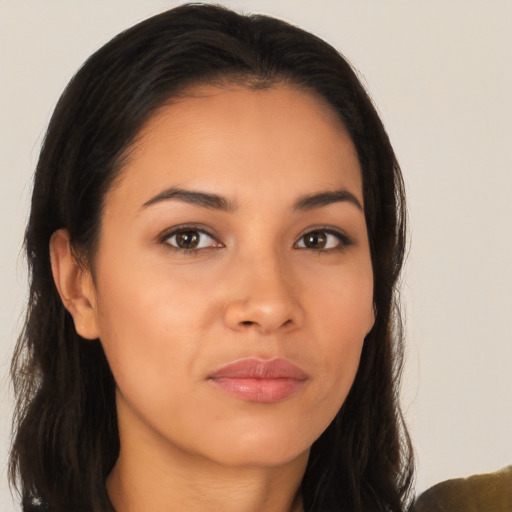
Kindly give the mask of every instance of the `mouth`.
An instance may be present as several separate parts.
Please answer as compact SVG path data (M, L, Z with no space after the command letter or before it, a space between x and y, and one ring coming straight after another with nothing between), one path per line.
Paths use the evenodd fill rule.
M207 380L224 392L235 398L251 402L266 403L274 403L285 399L297 393L305 384L309 377L307 373L299 367L286 359L280 358L269 360L263 360L255 358L249 358L236 361L223 366L208 376Z

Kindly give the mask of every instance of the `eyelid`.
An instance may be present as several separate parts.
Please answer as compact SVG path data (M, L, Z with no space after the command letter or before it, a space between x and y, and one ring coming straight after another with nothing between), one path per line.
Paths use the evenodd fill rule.
M185 251L196 252L213 247L214 246L202 248L183 249L172 245L167 242L170 238L180 233L188 231L195 231L209 237L218 244L217 248L225 247L223 243L219 240L219 236L213 233L213 230L200 224L180 224L167 229L158 236L157 239L158 243L166 245L173 249L180 251Z
M326 252L334 250L342 250L354 244L354 240L345 232L339 228L337 228L330 226L320 225L322 226L311 226L309 227L301 233L294 245L296 247L300 240L301 240L307 235L314 232L319 232L335 236L339 241L339 246L334 248L322 249L314 249L306 247L297 247L300 249L308 249L312 251L321 252Z
M177 251L196 252L206 249L212 248L223 248L226 246L220 241L220 237L212 229L201 224L187 224L175 225L163 231L157 238L158 243L164 244ZM339 246L333 248L321 249L313 249L306 247L298 247L300 249L307 249L318 252L326 252L334 250L342 250L349 246L354 244L354 240L341 229L330 226L321 225L319 226L311 226L305 229L299 236L294 245L296 249L298 243L308 234L314 232L321 232L326 234L335 236L339 241ZM187 249L176 247L168 243L169 238L186 231L194 231L206 235L216 242L219 245L200 248Z

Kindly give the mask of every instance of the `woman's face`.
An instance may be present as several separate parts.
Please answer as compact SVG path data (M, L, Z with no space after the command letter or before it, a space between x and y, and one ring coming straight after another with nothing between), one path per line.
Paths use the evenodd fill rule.
M281 85L266 90L202 87L162 108L144 127L121 174L106 197L95 270L93 305L95 329L101 340L118 386L117 398L121 444L130 437L152 446L228 465L276 466L308 453L309 448L335 416L346 397L355 376L364 339L373 324L373 278L363 206L361 173L353 143L333 112L316 96Z

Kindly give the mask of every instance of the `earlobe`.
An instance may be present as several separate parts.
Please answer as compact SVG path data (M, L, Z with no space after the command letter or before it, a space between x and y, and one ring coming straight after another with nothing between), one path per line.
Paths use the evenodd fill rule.
M73 318L77 333L85 339L95 339L99 337L99 332L97 319L95 290L90 271L80 265L73 253L68 231L63 228L54 232L50 240L50 253L52 273L55 284L64 306L69 312Z

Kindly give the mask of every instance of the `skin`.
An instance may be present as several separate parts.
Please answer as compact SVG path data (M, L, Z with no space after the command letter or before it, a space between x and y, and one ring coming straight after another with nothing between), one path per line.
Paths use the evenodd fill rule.
M364 338L374 324L373 278L363 206L361 173L353 143L333 111L313 94L280 85L262 91L239 87L198 87L158 111L143 128L122 173L106 196L98 251L94 260L94 274L78 266L72 256L66 231L55 232L50 246L56 284L79 332L84 338L100 338L118 386L117 401L121 446L120 457L106 484L117 512L185 510L209 510L246 512L302 510L298 490L311 445L329 424L344 401L356 374ZM304 370L309 377L296 393L274 403L259 403L232 397L207 378L218 367L246 357L285 358ZM194 204L161 192L175 188L223 196L230 209ZM296 208L303 196L343 190L340 200L306 208ZM199 248L183 251L173 230L183 225L200 241ZM319 240L304 234L321 231Z

